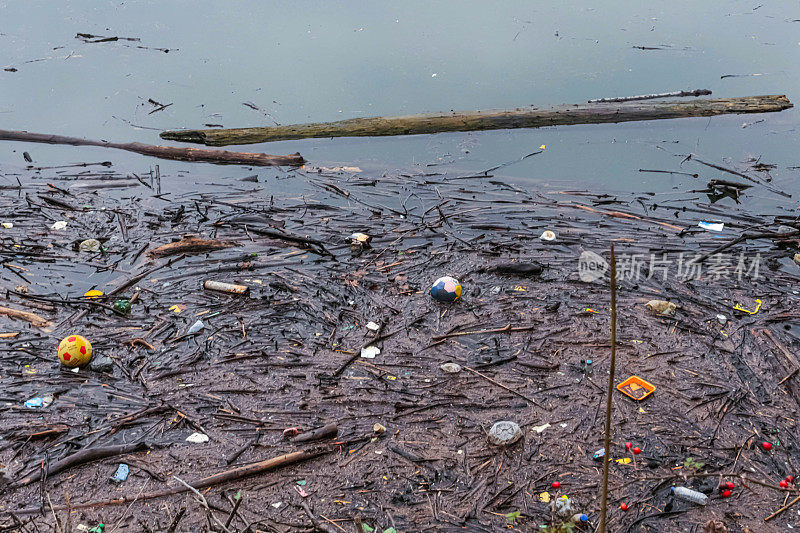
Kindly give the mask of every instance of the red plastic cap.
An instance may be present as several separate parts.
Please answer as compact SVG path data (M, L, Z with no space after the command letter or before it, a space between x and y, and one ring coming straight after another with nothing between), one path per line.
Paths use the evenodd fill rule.
M632 449L633 453L637 455L641 453L642 450L638 447L636 447Z
M770 442L765 441L761 443L763 449L767 451L772 450L773 446Z
M784 480L782 480L781 482L780 480L779 486L782 488L787 488L788 486L788 482Z
M631 442L626 442L624 445L627 450L630 450L632 447L633 446Z
M735 488L735 484L732 482L728 482L724 485L728 488L726 489L731 489L731 490Z
M556 489L560 488L561 485L560 482L556 481L552 483L552 488Z
M627 504L623 503L620 505L620 509L624 511L626 511L628 508Z
M794 476L790 475L789 474L786 478L786 481L789 483L793 483L794 481Z
M724 490L722 494L723 498L727 498L731 496L732 494L733 493L729 490Z

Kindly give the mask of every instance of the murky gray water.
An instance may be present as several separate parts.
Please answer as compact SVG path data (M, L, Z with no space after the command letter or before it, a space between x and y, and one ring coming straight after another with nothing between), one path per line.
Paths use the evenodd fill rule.
M700 88L712 89L715 97L783 93L795 101L800 80L800 6L795 2L682 2L647 4L576 2L545 5L522 2L485 3L413 2L365 4L345 2L213 2L56 3L44 2L0 2L0 66L17 72L0 71L0 128L157 144L159 130L215 124L234 127L330 120L363 116L574 103L593 98ZM734 165L752 156L777 165L773 185L797 193L797 144L798 110L778 114L608 125L367 139L322 139L253 145L242 149L279 153L299 151L314 165L355 164L374 174L393 169L472 173L517 159L546 144L545 152L501 170L506 179L532 187L662 191L697 189L704 184L686 177L639 173L638 168L679 169L680 154L695 152L717 162ZM38 166L111 159L119 170L145 171L157 162L166 176L185 170L186 179L165 181L165 188L185 189L222 175L245 175L248 170L152 160L136 155L101 149L0 143L0 174L24 167L21 151L28 150ZM797 202L753 189L748 206L795 210ZM141 39L88 44L76 38L78 33ZM154 114L149 99L171 106ZM725 176L703 171L704 178Z

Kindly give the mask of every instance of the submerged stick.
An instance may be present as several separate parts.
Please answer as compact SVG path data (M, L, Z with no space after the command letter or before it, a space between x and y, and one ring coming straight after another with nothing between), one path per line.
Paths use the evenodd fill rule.
M458 131L473 131L514 128L533 128L558 125L587 124L708 116L723 114L777 112L793 106L784 94L733 98L703 99L688 101L634 102L581 104L542 109L528 107L509 110L496 110L440 113L387 117L358 118L334 122L231 129L173 130L162 132L160 136L164 139L218 146L321 137L380 136L423 134Z
M747 175L738 171L715 164L704 161L700 159L694 154L689 154L685 160L692 160L708 167L734 175L738 176L752 182L763 186L772 192L791 199L791 194L785 193L756 178Z
M713 255L715 255L735 245L750 239L760 239L764 238L781 239L800 236L800 230L793 230L795 231L783 232L772 232L750 233L745 233L734 239L717 247L696 259L689 261L698 265Z
M150 250L147 252L150 257L164 257L171 256L183 253L207 253L236 246L236 242L219 239L205 239L188 235L179 241L165 244Z
M11 318L15 318L27 321L37 327L42 328L49 326L51 323L47 320L34 313L15 309L6 307L0 307L0 315L7 316Z
M322 427L297 435L292 441L294 443L311 442L309 441L324 439L322 438L335 437L338 433L338 425L335 421Z
M788 503L765 518L765 522L768 521L777 516L792 506L800 500L800 496L798 496Z
M505 390L515 395L524 399L530 403L537 406L537 407L544 408L543 406L531 398L515 390L510 388L483 374L473 369L468 367L464 367L465 369L474 374Z
M148 447L144 441L135 443L84 449L68 456L50 465L47 471L47 477L51 476L69 468L100 459L143 450ZM39 480L42 474L42 470L36 470L30 475L16 483L15 486L24 486Z
M640 95L625 97L604 98L588 100L588 103L619 102L643 100L673 97L695 97L712 94L712 90L702 89L698 89L693 91L678 91Z
M194 488L200 489L247 477L280 467L308 460L333 451L333 448L321 448L289 453L258 462L224 471L214 475L199 479L191 483ZM159 491L141 494L135 496L125 495L112 499L71 505L73 510L122 504L178 494L190 490L185 486L179 486ZM22 515L35 514L41 512L41 507L32 507L13 511L15 515ZM55 506L54 511L66 510L66 506ZM6 510L0 510L0 515L7 514L13 512Z
M164 159L194 162L208 162L218 164L229 164L263 166L278 166L282 165L297 166L304 164L304 159L297 153L284 156L270 155L262 153L250 153L150 145L139 143L118 143L85 139L81 138L47 134L32 133L24 131L0 130L0 140L52 144L61 144L77 146L94 146L119 149Z
M616 305L616 264L613 244L610 251L609 271L610 275L611 303L611 357L608 389L606 403L606 415L605 428L603 477L601 511L600 533L605 533L606 529L609 462L610 454L610 441L612 397L614 387L615 369L616 343L616 320L617 316Z

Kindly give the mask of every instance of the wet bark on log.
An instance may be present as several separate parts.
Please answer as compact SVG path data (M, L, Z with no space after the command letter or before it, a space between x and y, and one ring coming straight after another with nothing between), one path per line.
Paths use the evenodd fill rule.
M179 241L162 245L147 252L150 257L165 257L185 253L206 253L235 246L235 242L217 239L205 239L191 236L183 238Z
M378 136L425 134L453 131L472 131L517 128L534 128L546 126L602 123L710 116L727 114L777 112L793 106L784 94L733 98L703 99L688 101L643 101L578 104L545 109L531 107L503 110L440 113L387 117L358 118L334 122L231 129L171 130L160 133L163 139L217 146L321 137Z

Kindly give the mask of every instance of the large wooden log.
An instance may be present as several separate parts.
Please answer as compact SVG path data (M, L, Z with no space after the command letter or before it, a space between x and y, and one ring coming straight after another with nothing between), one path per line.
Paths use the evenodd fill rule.
M409 135L456 131L471 131L516 128L533 128L545 126L604 123L709 116L724 114L775 112L793 107L784 94L733 98L701 99L686 101L642 101L580 104L543 109L532 107L503 110L440 113L389 117L358 118L334 122L250 128L191 130L170 130L160 133L163 139L218 146L321 137Z
M180 147L158 146L134 142L130 143L120 143L94 140L50 134L33 133L24 131L0 130L0 141L13 141L80 146L94 146L119 149L164 159L194 162L207 162L217 164L228 164L262 166L299 166L304 164L304 159L297 153L284 156L259 153L234 152Z

